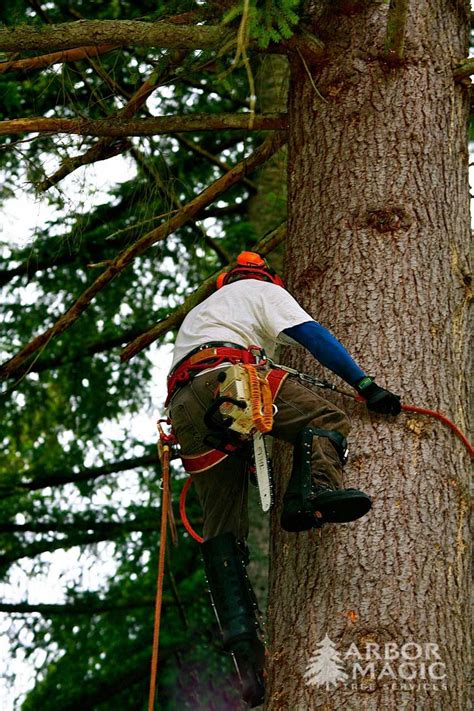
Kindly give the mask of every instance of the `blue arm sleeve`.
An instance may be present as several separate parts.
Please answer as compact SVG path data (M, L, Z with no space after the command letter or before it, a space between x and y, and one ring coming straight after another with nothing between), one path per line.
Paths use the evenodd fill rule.
M309 321L290 328L284 329L283 333L299 343L312 353L313 356L323 365L339 376L352 386L366 375L356 363L338 340L324 327L314 321Z

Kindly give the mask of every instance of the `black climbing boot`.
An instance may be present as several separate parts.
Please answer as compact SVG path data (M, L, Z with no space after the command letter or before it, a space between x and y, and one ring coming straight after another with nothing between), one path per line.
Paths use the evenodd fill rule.
M223 639L224 648L232 654L241 681L243 699L253 708L263 703L265 692L263 678L263 672L265 652L260 626L257 618L258 610L257 601L246 572L246 566L248 562L248 550L244 542L236 540L235 536L229 532L204 541L201 547L210 594Z
M346 440L341 434L335 431L306 427L299 433L294 445L293 466L289 483L284 496L281 523L282 528L287 531L296 532L320 527L326 523L341 523L353 521L363 516L370 510L372 503L370 498L363 492L356 489L342 489L331 483L325 474L320 474L321 484L313 483L311 462L312 458L312 445L314 436L327 437L334 446L343 466L346 458Z

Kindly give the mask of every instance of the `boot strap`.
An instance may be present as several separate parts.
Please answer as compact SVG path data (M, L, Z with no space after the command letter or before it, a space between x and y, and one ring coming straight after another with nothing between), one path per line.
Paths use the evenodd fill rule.
M342 466L343 466L347 463L348 457L347 439L339 432L335 430L327 430L319 428L311 427L309 428L315 436L328 438L333 445L338 455Z

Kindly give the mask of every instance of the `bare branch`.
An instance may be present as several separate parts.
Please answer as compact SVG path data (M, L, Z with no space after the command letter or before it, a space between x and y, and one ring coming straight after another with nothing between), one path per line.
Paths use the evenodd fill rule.
M0 74L10 71L26 71L48 67L60 63L65 63L78 61L87 58L98 57L98 56L112 51L118 48L117 45L108 44L100 46L86 46L75 49L50 53L47 54L14 61L0 62Z
M154 326L127 345L122 352L121 357L121 361L128 361L138 353L165 333L171 330L179 327L188 312L211 294L215 289L216 277L225 270L221 270L210 277L194 292L184 301L184 303L165 319ZM279 244L283 241L286 235L286 222L284 222L256 245L255 250L264 256L270 253Z
M284 130L288 126L286 114L259 114L194 114L179 116L162 116L146 119L100 119L96 120L79 118L69 119L37 117L8 120L0 122L0 135L8 135L31 132L39 133L72 134L76 135L118 137L129 136L145 136L179 132L218 130ZM251 115L253 119L251 124Z
M219 178L172 217L157 228L148 233L117 256L106 270L88 287L68 310L48 329L34 338L16 355L0 367L0 379L6 379L15 376L28 358L41 349L45 348L50 340L69 328L87 308L96 295L138 256L154 244L165 239L170 234L194 217L204 208L213 202L231 187L239 182L251 172L261 165L285 143L286 137L284 133L275 133L266 139L251 156L241 161L230 171Z
M101 466L88 468L78 472L70 472L58 471L35 477L29 481L22 481L10 484L4 482L0 484L1 499L27 491L31 491L53 486L58 486L70 483L77 483L82 481L93 480L106 475L122 472L142 467L153 466L158 466L158 462L156 454L148 454L143 456L122 460ZM24 472L21 476L31 476L28 472Z

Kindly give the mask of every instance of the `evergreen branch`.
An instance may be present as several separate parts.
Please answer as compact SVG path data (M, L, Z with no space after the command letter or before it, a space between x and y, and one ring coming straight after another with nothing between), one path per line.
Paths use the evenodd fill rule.
M474 74L474 58L466 58L455 67L453 71L453 76L456 81L460 81L469 77Z
M385 44L385 50L388 57L399 60L403 59L406 30L408 15L408 0L390 0L389 8L387 18L387 28Z
M253 115L252 126L250 127L251 114L191 114L179 116L162 116L146 119L122 119L110 118L97 120L78 118L71 119L38 117L24 118L0 121L0 135L11 135L25 133L71 134L75 135L117 137L132 136L146 136L180 132L210 131L225 130L266 130L277 131L286 129L288 125L286 114L261 114Z
M208 162L224 171L228 171L232 168L227 162L214 155L198 144L179 134L172 136L183 146L196 155L205 158ZM247 178L244 178L241 184L246 185L253 194L257 192L256 184Z
M143 327L135 326L116 335L101 339L84 346L79 353L74 353L69 350L65 353L61 355L49 358L43 358L37 359L32 362L25 362L23 366L19 368L16 377L20 378L29 373L39 373L73 363L77 363L79 359L90 357L96 354L107 352L113 349L121 346L128 341L137 337L143 332Z
M113 698L117 695L138 684L146 684L150 675L150 657L151 651L147 649L144 652L142 643L140 653L132 656L129 652L119 665L115 665L115 673L102 674L88 679L81 689L71 689L68 693L67 701L62 701L60 711L80 711L86 709L95 709L104 703L110 707L110 704L114 705ZM189 652L189 639L196 635L202 635L202 625L189 632L191 636L179 641L174 641L170 644L160 644L160 665L181 652ZM120 709L120 704L114 707Z
M121 522L107 521L89 521L78 518L76 521L68 523L58 522L32 522L25 524L17 524L10 522L0 522L0 534L20 533L70 533L86 531L105 534L116 533L122 531L152 531L159 530L160 526L159 515L159 510L157 510L156 519L144 519L138 518L131 520Z
M97 57L103 54L108 53L118 48L115 44L107 44L105 45L80 47L75 49L49 53L44 55L17 60L12 61L0 62L0 74L11 71L20 71L24 72L48 67L56 64L74 62L87 58Z
M83 154L65 160L56 172L38 185L38 189L41 193L56 184L79 167L117 155L132 147L132 143L128 141L122 141L119 145L119 150L117 150L117 144L112 138L104 137ZM155 69L147 79L131 97L125 107L116 113L116 117L123 119L131 118L144 104L153 91L166 82L174 75L176 68L188 54L185 52L176 52L170 58L165 67L159 69ZM93 67L97 72L97 67L94 62ZM124 91L120 88L120 94Z
M36 26L20 25L0 28L0 50L8 52L31 51L59 51L73 49L87 45L96 45L113 44L117 46L128 46L132 45L147 47L191 50L204 49L218 49L227 42L235 46L234 32L220 25L184 25L161 22L149 22L133 20L81 20L76 22L51 24L40 27Z
M91 533L85 532L79 533L79 532L66 538L60 539L35 541L22 547L17 545L11 550L4 551L0 557L0 569L9 565L23 558L33 558L45 552L52 552L56 550L66 550L76 546L86 546L105 541L112 541L121 536L123 532L119 530L104 532L100 531Z
M195 291L191 295L187 297L183 304L174 311L166 318L141 335L126 346L122 352L121 357L121 361L128 361L138 353L168 331L178 328L181 324L188 312L211 294L215 289L216 278L225 270L221 270L210 277ZM254 249L264 256L268 254L276 248L284 239L286 235L286 221L259 242Z
M69 250L53 257L51 249L46 254L34 258L30 256L17 266L9 269L0 270L0 288L16 277L21 276L28 276L28 282L32 280L36 272L73 263L81 254ZM136 328L125 331L112 339L102 339L92 344L90 348L86 346L86 353L91 355L121 344L125 340L129 340L134 337ZM205 219L209 217L221 217L240 213L245 207L245 201L238 203L234 203L221 207L211 205L199 214L199 219ZM111 245L123 243L122 238L114 239L118 235L130 237L130 233L137 230L146 222L158 220L159 215L148 220L132 224L127 227L117 231L105 238ZM30 372L40 372L51 367L56 367L61 364L71 362L82 354L71 355L69 352L67 356L51 359L51 364L45 367L41 364L32 368ZM103 243L99 244L87 244L87 258L89 262L100 260L103 254ZM110 207L110 215L124 211L126 205L123 200L118 205ZM57 238L51 240L53 250L57 249ZM229 261L227 253L221 250L221 255L226 257L225 261ZM70 235L69 235L61 238L66 243Z
M141 467L158 466L158 462L156 454L148 454L141 457L126 459L114 462L97 467L91 467L78 472L65 472L60 470L35 477L28 481L22 481L12 484L0 482L0 492L2 492L0 499L26 491L32 491L52 486L58 486L71 483L78 483L84 481L94 480L102 476L118 473ZM20 476L28 477L28 472L24 472Z
M202 192L194 198L172 217L157 228L146 234L112 260L109 267L86 289L66 312L49 328L37 336L0 367L0 380L16 376L26 360L46 347L50 340L62 333L75 323L80 316L88 307L97 294L106 286L138 256L157 242L162 241L222 195L231 187L239 182L268 159L285 143L286 135L279 132L269 136L255 151L252 155L238 163L232 170L219 178Z
M149 164L145 157L137 148L132 148L131 153L132 157L138 162L144 171L148 172L154 182L174 207L176 212L182 208L182 204L168 186L162 179L159 173L153 166ZM209 236L204 227L193 219L189 223L199 240L203 240L207 247L213 250L223 265L229 264L230 256L218 241Z
M156 507L144 508L144 514L139 515L132 519L121 521L109 521L92 519L76 516L68 522L58 521L34 521L22 524L18 524L8 521L0 522L0 534L20 533L68 533L80 531L92 531L106 533L117 530L122 531L152 531L159 530L161 509ZM194 518L194 523L202 523L202 518ZM182 522L178 520L176 525L183 526Z
M106 600L94 602L88 601L83 603L65 604L52 604L8 603L0 602L0 612L6 612L10 614L25 614L38 613L46 617L57 615L66 615L99 614L117 610L124 610L145 607L153 607L155 602L154 597L132 600ZM163 601L166 605L172 605L176 603L171 596L164 596Z
M37 257L30 256L17 266L9 269L0 270L0 287L4 286L15 277L20 276L26 276L30 282L36 273L36 272L55 267L63 266L72 263L82 256L79 252L69 251L65 251L59 254L55 254L57 247L57 238L50 238L50 249ZM109 246L118 246L123 245L128 236L130 239L130 232L140 228L140 223L136 223L114 233L105 239L113 238L108 242ZM102 244L93 243L92 240L87 240L85 247L85 253L88 262L101 259L103 255L104 245ZM123 201L116 206L110 207L110 215L114 217L120 207L122 211L126 206ZM62 237L63 241L68 244L67 240L74 236L69 233ZM126 235L125 239L121 238L114 239L117 234ZM81 246L84 248L84 242Z

